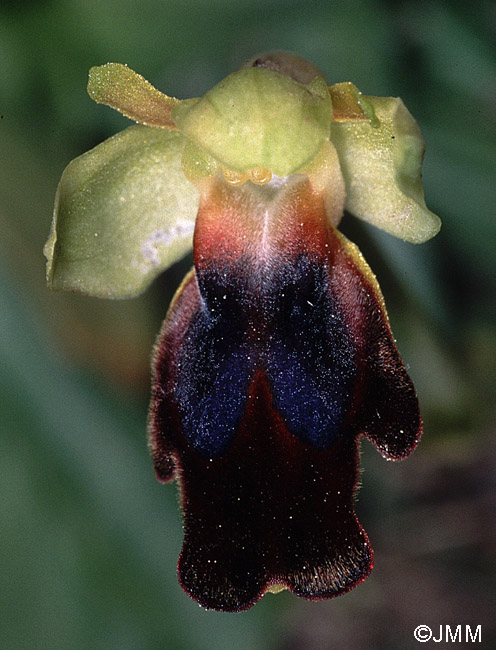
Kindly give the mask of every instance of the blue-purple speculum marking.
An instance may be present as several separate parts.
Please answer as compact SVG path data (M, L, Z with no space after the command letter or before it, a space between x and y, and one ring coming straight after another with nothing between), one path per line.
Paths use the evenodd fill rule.
M344 209L408 241L419 244L436 234L440 221L426 209L420 179L423 142L416 123L399 99L365 97L349 82L328 86L317 69L293 55L277 53L256 58L201 98L184 102L166 97L126 67L111 63L91 70L89 94L142 123L111 139L69 165L60 183L51 235L46 247L49 283L56 288L69 288L100 296L125 297L138 294L162 270L181 257L193 242L194 266L173 298L155 348L150 423L150 447L159 481L180 480L185 540L178 564L179 581L187 593L205 607L227 612L249 609L266 592L285 588L307 599L331 598L349 590L368 577L374 554L354 511L360 437L367 437L387 460L404 458L417 446L422 426L415 390L395 346L379 285L357 248L336 229ZM103 255L100 267L85 264L90 251L98 259L95 238L80 236L83 228L110 240L119 253ZM85 219L72 226L79 213Z

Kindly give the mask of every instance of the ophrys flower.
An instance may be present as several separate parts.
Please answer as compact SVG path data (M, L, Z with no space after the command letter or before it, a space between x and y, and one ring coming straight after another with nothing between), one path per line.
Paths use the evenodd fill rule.
M235 612L249 607L267 591L285 588L309 599L332 597L352 588L370 573L373 551L352 507L358 474L358 439L364 434L388 460L402 458L415 448L422 429L415 390L396 349L378 283L357 248L336 229L345 210L407 241L421 243L437 233L440 220L425 207L420 176L424 145L417 125L399 98L364 97L352 83L327 84L317 69L293 55L273 54L258 58L214 87L203 98L180 101L163 95L125 65L109 64L90 70L89 94L139 122L69 164L59 185L51 234L46 246L49 285L99 296L122 298L141 293L157 274L184 255L193 242L194 264L172 302L157 343L153 363L153 393L150 412L150 444L158 478L166 482L177 476L181 484L185 539L179 562L179 579L185 590L205 607Z

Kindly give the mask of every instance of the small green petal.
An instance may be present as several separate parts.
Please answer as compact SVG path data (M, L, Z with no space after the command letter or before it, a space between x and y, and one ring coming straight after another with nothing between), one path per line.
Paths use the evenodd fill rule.
M400 99L390 98L366 97L366 101L371 102L380 125L376 127L364 120L337 122L332 125L331 139L338 152L347 192L345 208L354 215L400 238L413 243L422 243L436 235L441 225L438 217L426 208L421 180L421 169L424 151L424 143L419 127Z
M135 121L149 126L168 128L175 128L170 116L172 107L180 103L178 99L169 97L156 89L140 75L129 68L125 65L116 63L110 63L90 68L87 90L90 97L96 102L110 106Z
M328 87L332 102L333 114L332 116L333 122L342 122L354 120L367 120L375 127L379 125L372 103L363 95L353 83L349 82L341 82Z
M306 164L316 155L329 132L332 110L331 100L324 80L318 77L308 84L301 84L287 76L262 67L255 67L241 70L229 76L218 84L201 99L182 103L173 109L172 116L177 127L199 147L203 148L224 167L239 173L255 168L264 168L279 176L287 176Z
M99 297L126 298L140 294L161 271L180 259L190 249L199 200L199 193L184 177L180 166L185 140L179 133L133 125L71 162L64 172L58 187L51 232L44 251L47 258L47 280L51 288L71 290Z

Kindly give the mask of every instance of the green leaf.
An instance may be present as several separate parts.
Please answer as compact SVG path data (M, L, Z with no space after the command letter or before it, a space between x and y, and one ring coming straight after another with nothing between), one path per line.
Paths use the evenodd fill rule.
M45 246L47 261L47 280L50 288L76 291L98 297L123 298L135 296L142 292L160 272L181 258L190 249L199 200L199 193L184 177L181 167L181 158L185 140L179 133L139 125L131 127L109 139L71 162L64 172L58 188L50 237Z
M365 120L338 122L332 124L331 139L338 152L347 192L345 208L354 215L400 238L413 243L421 243L435 236L440 228L440 219L426 208L421 180L421 169L424 151L424 143L419 127L400 99L390 98L366 97L372 105L379 123L377 127Z

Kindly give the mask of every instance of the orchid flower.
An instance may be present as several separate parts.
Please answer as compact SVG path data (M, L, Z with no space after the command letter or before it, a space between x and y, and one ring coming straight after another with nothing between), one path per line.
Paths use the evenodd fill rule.
M95 101L111 106L138 122L70 163L59 184L52 227L46 247L48 285L101 297L126 298L140 294L160 272L178 260L193 246L194 264L172 301L155 347L149 426L150 447L159 481L179 480L184 521L184 543L177 568L182 588L205 608L236 612L251 607L265 592L285 589L308 599L331 598L349 590L368 577L374 553L353 509L359 471L358 446L361 435L369 439L387 460L403 459L417 446L422 426L415 390L395 345L379 285L357 247L336 230L345 211L409 242L422 243L437 234L440 220L426 208L421 182L424 142L416 123L400 99L365 96L350 82L328 85L319 70L294 55L275 53L254 59L199 98L180 101L164 95L125 65L110 63L90 70L88 92Z

